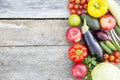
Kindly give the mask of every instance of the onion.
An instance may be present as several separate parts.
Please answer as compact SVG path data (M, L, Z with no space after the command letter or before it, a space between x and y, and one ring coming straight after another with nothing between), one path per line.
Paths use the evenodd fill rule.
M95 30L95 35L97 39L101 40L105 40L103 41L108 40L109 40L109 37L107 33L103 30L97 30L96 32Z

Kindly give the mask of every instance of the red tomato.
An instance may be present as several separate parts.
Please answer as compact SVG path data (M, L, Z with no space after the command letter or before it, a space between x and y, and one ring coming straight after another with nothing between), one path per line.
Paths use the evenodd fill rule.
M116 64L119 63L120 63L120 61L117 57L114 61Z
M75 3L78 4L80 3L80 0L75 0Z
M71 3L75 1L76 0L69 0L70 3L71 1Z
M80 0L80 4L83 5L86 3L86 0Z
M70 14L75 14L76 12L75 8L74 10L73 8L71 11L70 9Z
M117 50L116 52L115 50L114 55L116 58L120 57L120 54Z
M85 12L83 13L88 14L88 11L86 10L83 11Z
M74 6L74 9L78 9L79 7L76 3Z
M114 65L116 63L113 62L109 62Z
M77 13L79 16L82 14L82 10L78 10Z
M80 4L79 9L81 9L82 11L83 8L82 4L81 6Z
M89 1L90 0L87 0L87 4Z
M87 9L87 3L83 5L84 9Z
M109 62L110 61L106 59L105 62Z
M109 58L109 54L106 53L103 55L105 60L107 60Z
M112 55L109 56L109 61L112 62L115 60L115 57Z
M73 9L74 5L71 3L68 4L68 9Z

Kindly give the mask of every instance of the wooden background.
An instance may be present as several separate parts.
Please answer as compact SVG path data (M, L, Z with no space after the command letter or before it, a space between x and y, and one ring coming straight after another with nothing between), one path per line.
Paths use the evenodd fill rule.
M66 41L65 34L66 30L70 27L68 24L67 20L63 20L69 17L69 12L67 8L68 0L0 0L0 80L77 80L72 76L71 72L71 68L73 64L69 59L68 56L68 52L67 54L68 49L71 44Z

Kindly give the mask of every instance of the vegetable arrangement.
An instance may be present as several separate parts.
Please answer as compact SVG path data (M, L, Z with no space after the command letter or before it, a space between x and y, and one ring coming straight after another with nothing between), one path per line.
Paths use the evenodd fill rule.
M120 70L113 64L117 64L120 63L120 37L120 5L114 0L69 0L68 9L70 10L70 14L71 14L68 20L68 24L69 23L71 27L66 31L66 39L73 44L72 45L69 49L68 52L69 59L76 63L72 66L72 73L74 77L79 79L82 80L120 80L119 75L120 77ZM110 73L114 73L114 75L110 75Z

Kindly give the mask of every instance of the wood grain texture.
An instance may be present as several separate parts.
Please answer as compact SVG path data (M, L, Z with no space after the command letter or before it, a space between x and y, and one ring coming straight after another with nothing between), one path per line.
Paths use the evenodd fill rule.
M69 12L67 8L68 0L0 0L0 14L3 14L1 15L0 16L0 18L65 18L69 16Z
M66 41L66 36L65 38L66 30L70 27L67 21L65 20L1 20L0 23L0 46L22 46L27 45L25 46L30 45L69 45L68 41Z
M0 48L0 80L75 80L72 75L71 72L72 62L69 60L67 52L68 48L68 46L43 46L39 47L8 47L4 47Z

